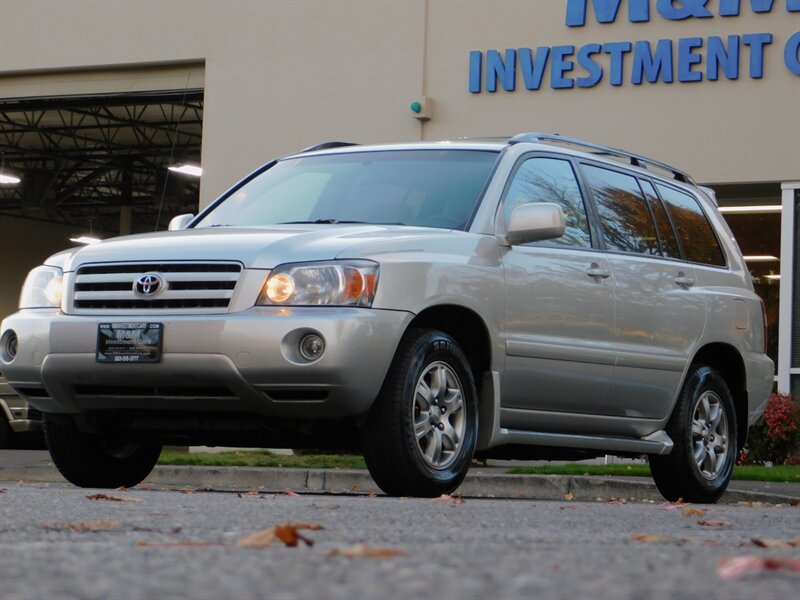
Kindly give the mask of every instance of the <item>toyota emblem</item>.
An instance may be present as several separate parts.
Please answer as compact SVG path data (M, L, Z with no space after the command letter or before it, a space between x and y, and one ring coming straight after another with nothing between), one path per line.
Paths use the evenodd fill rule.
M164 280L159 274L153 273L146 273L136 279L133 286L133 290L136 295L144 297L152 297L164 290L165 284Z

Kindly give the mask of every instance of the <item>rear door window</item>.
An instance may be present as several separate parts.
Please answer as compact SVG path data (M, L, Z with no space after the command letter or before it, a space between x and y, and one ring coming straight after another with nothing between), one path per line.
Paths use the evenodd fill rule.
M671 187L662 185L657 183L656 186L667 207L678 234L686 260L697 263L702 263L717 266L725 266L726 262L724 254L710 224L698 202L693 196Z
M656 225L660 240L662 254L666 257L679 259L681 256L680 249L676 235L663 204L658 197L652 184L648 181L644 180L640 180L641 187L650 206Z
M606 249L612 251L652 255L661 255L654 222L646 201L635 177L607 169L585 164L581 166L591 189L600 220Z

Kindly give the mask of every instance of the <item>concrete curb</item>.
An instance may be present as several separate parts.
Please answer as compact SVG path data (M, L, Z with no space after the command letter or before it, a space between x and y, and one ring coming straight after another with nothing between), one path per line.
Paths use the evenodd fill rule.
M203 488L214 490L246 490L257 489L261 491L342 494L380 494L380 490L365 470L315 469L235 467L157 466L144 483L152 486L178 488L182 487ZM646 479L642 481L596 476L536 475L516 475L478 471L469 474L456 493L464 497L548 500L562 500L570 493L573 500L585 501L613 499L664 501L653 482ZM34 482L61 483L66 481L52 464L22 467L0 468L0 480ZM755 501L772 504L796 503L798 499L793 496L733 489L729 489L721 499L721 503L751 502Z

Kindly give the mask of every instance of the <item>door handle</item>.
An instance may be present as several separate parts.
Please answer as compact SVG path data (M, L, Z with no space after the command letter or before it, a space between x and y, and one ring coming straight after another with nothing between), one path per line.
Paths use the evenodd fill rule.
M591 277L595 279L605 279L609 277L610 273L607 269L603 268L602 269L598 263L591 263L590 267L586 270L586 274Z
M692 287L695 283L695 280L692 278L687 276L684 272L680 271L674 280L676 285L686 288Z

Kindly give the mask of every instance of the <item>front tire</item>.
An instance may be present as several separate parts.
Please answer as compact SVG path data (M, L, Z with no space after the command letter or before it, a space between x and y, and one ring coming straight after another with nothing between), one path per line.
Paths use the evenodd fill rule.
M145 479L153 469L161 453L161 445L130 443L115 443L103 437L82 432L70 417L48 415L44 415L44 430L46 443L54 464L62 475L71 483L79 487L94 488L106 488L133 487Z
M682 498L685 502L714 503L721 497L728 485L732 475L737 449L737 431L733 400L727 384L718 371L711 367L700 365L690 371L666 430L675 445L670 455L649 457L650 470L657 487L663 496L671 502Z
M399 346L382 389L361 431L364 456L371 475L380 488L389 495L434 497L456 490L466 475L476 446L478 419L477 393L469 364L455 340L443 332L425 329L413 329L406 333Z

